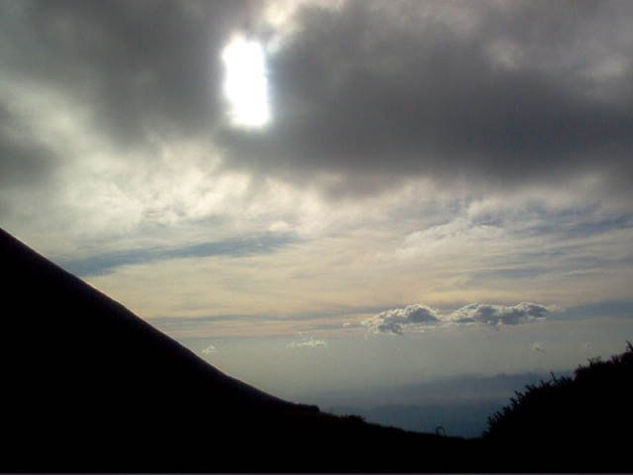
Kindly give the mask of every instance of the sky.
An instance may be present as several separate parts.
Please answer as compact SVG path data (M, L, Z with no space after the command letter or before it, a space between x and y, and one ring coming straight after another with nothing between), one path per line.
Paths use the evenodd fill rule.
M620 352L633 337L633 29L633 3L626 1L402 1L398 0L144 1L0 1L0 226L227 372L279 395L307 394L322 389L397 384L455 375L573 368L590 357Z

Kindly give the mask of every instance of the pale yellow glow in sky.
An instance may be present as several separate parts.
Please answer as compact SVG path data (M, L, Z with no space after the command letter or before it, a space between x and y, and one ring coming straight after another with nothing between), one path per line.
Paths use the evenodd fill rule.
M223 50L222 57L225 67L224 94L230 105L229 115L233 125L245 127L262 127L270 121L270 111L268 99L268 84L266 74L266 60L264 50L261 44L256 41L248 40L241 36L235 36Z

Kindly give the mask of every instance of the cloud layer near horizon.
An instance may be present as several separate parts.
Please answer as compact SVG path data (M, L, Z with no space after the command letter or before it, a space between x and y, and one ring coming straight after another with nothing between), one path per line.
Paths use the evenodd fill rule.
M450 324L464 325L477 324L483 324L492 326L515 325L545 319L553 309L542 305L532 303L522 302L513 306L475 303L464 306L449 314L444 315L428 306L417 304L411 305L401 308L386 310L371 318L363 321L362 325L368 328L370 332L398 335L402 335L405 330L419 331L425 328Z

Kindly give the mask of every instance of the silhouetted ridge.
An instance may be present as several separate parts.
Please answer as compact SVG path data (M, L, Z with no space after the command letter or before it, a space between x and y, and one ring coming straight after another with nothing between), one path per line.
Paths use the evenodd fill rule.
M225 375L109 298L53 264L0 229L0 261L4 279L0 294L2 325L0 340L0 471L160 472L265 471L315 472L532 471L633 471L630 453L633 349L606 362L593 361L587 368L578 368L574 378L555 378L518 394L511 407L493 417L486 438L471 440L411 432L364 423L360 417L338 417L319 412L317 407L288 403Z
M183 385L196 380L196 389L201 390L200 384L218 392L218 396L251 405L281 408L290 408L291 404L262 392L222 373L178 343L133 314L120 304L34 252L5 232L0 230L0 251L3 273L8 277L4 292L15 301L20 296L20 301L13 307L11 315L5 315L5 326L17 340L8 343L14 344L35 339L40 335L46 339L41 347L34 344L14 349L24 357L32 356L38 361L47 361L59 355L61 342L77 350L84 350L82 363L91 365L90 370L105 370L114 377L116 370L129 372L131 363L139 371L129 383L137 385L141 381L145 384L163 384L170 377L177 376ZM159 362L166 364L159 373L147 375L148 365ZM68 363L77 364L75 353ZM59 379L63 366L55 372ZM91 373L84 373L82 378L89 378ZM184 385L183 390L194 389ZM124 374L120 373L117 378L122 379Z
M58 267L0 229L0 260L5 284L2 288L1 393L2 425L0 471L254 471L443 470L464 465L448 461L442 453L465 445L464 441L402 431L368 424L353 418L342 418L320 413L316 407L289 403L225 375L97 290ZM375 445L388 452L369 459L362 452ZM391 448L405 451L398 458L388 455Z

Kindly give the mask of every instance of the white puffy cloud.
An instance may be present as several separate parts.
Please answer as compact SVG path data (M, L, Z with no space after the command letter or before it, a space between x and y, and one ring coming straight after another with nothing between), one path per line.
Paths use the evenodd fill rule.
M208 355L214 353L215 353L218 351L216 347L212 344L210 344L200 352L203 353L201 354Z
M492 325L514 325L540 319L544 319L549 312L549 308L542 305L532 303L522 302L513 306L486 304L469 304L453 312L449 317L450 320L459 323L482 323Z
M440 322L437 312L433 309L424 305L415 304L401 308L391 309L380 313L374 317L364 321L361 323L375 333L387 333L401 335L404 327L419 327L425 325L434 325Z
M505 305L473 303L460 308L446 316L427 306L416 304L384 311L373 317L361 323L373 333L381 333L397 335L402 335L405 329L420 329L425 326L438 326L450 324L465 325L481 324L494 326L507 325L515 325L545 319L548 314L557 308L532 303L522 302L512 306ZM544 351L539 346L540 350L532 349L536 351Z
M310 337L297 342L295 341L288 344L286 348L326 348L328 345L326 341L324 340L315 339Z

